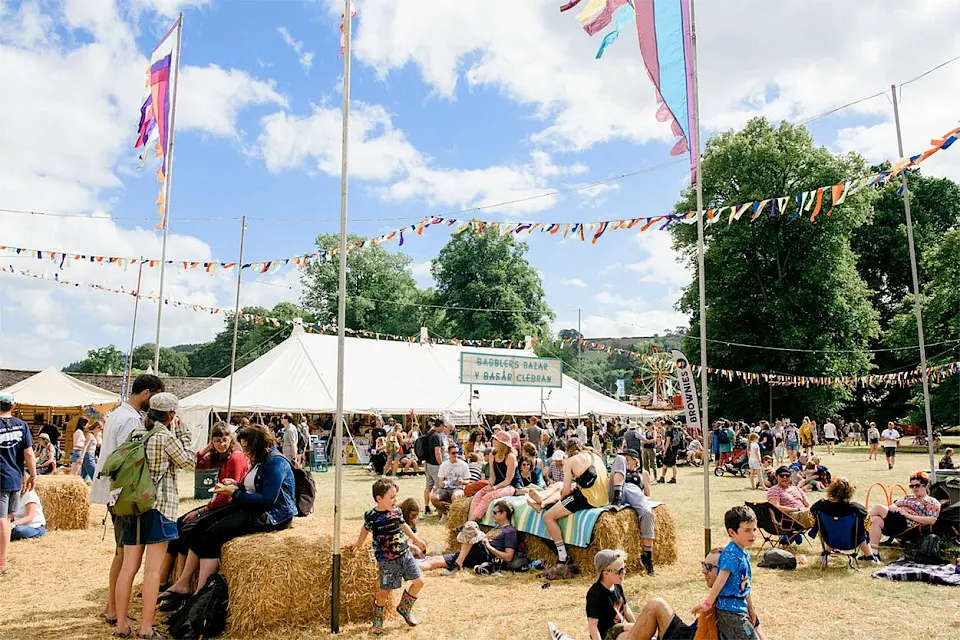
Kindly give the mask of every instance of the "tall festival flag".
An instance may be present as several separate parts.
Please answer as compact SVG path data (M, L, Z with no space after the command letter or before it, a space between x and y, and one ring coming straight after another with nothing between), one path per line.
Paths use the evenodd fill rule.
M174 143L174 135L183 17L182 13L160 41L152 53L147 71L146 89L147 93L141 107L135 148L140 150L141 167L145 162L150 149L155 150L154 157L160 159L160 166L157 171L157 180L161 186L156 203L160 220L156 228L164 230L161 256L159 296L162 301L166 258ZM160 332L163 304L158 305L154 360L154 370L159 371Z

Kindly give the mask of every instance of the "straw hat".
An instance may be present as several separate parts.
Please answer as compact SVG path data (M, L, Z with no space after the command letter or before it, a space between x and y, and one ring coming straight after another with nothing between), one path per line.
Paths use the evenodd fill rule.
M493 439L512 448L512 440L509 434L502 431L500 431L493 434Z
M473 521L468 521L463 526L462 530L458 533L457 538L458 542L468 544L475 544L480 542L486 537L483 531L481 531L477 522Z

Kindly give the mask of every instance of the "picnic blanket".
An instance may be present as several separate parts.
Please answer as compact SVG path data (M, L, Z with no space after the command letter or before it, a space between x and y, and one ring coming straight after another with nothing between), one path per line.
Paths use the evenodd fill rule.
M938 565L932 565L922 564L903 559L892 563L876 571L872 574L874 578L883 578L895 581L919 581L937 585L960 586L960 567L954 564Z
M604 507L580 511L556 521L561 529L563 539L566 544L582 548L589 547L592 542L594 529L600 516L610 508ZM501 498L506 501L514 508L513 526L519 531L537 536L549 540L550 536L545 526L542 516L527 503L525 495ZM492 513L493 507L498 500L491 504L480 523L489 526L495 526ZM661 504L653 501L647 501L651 508Z

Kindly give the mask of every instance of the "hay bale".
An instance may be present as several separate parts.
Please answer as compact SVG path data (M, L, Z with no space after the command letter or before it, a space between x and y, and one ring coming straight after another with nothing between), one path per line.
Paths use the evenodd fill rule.
M249 636L285 626L296 626L329 621L331 602L332 562L332 536L306 534L292 528L280 532L245 536L234 539L223 547L220 570L229 584L229 631L231 636ZM341 621L346 623L372 620L375 594L378 588L378 570L370 545L359 549L343 547L341 565Z
M36 489L46 520L46 530L82 530L88 528L90 516L89 487L78 476L66 475L47 475L38 477L36 481Z
M600 516L594 529L593 543L585 548L567 545L568 553L581 573L592 575L593 569L593 558L598 551L607 548L624 550L627 554L627 568L632 571L642 571L641 555L642 549L638 519L632 509L624 509L614 513L605 513ZM653 550L654 565L673 564L677 559L677 531L675 522L666 505L661 505L654 509L655 530L656 534ZM523 534L528 556L531 560L542 559L548 564L556 562L557 557L552 542L529 534Z
M460 550L460 544L456 539L457 534L456 529L460 527L469 519L470 507L473 498L460 496L454 500L448 510L448 514L446 523L447 529L447 533L446 548L448 552L454 552Z

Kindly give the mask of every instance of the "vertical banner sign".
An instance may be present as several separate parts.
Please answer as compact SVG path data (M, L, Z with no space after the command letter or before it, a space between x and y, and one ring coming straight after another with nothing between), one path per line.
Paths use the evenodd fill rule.
M688 427L700 427L700 411L695 380L688 361L682 352L674 349L671 353L674 360L679 383L684 415Z
M616 394L617 398L625 396L625 379L617 379L616 384Z

